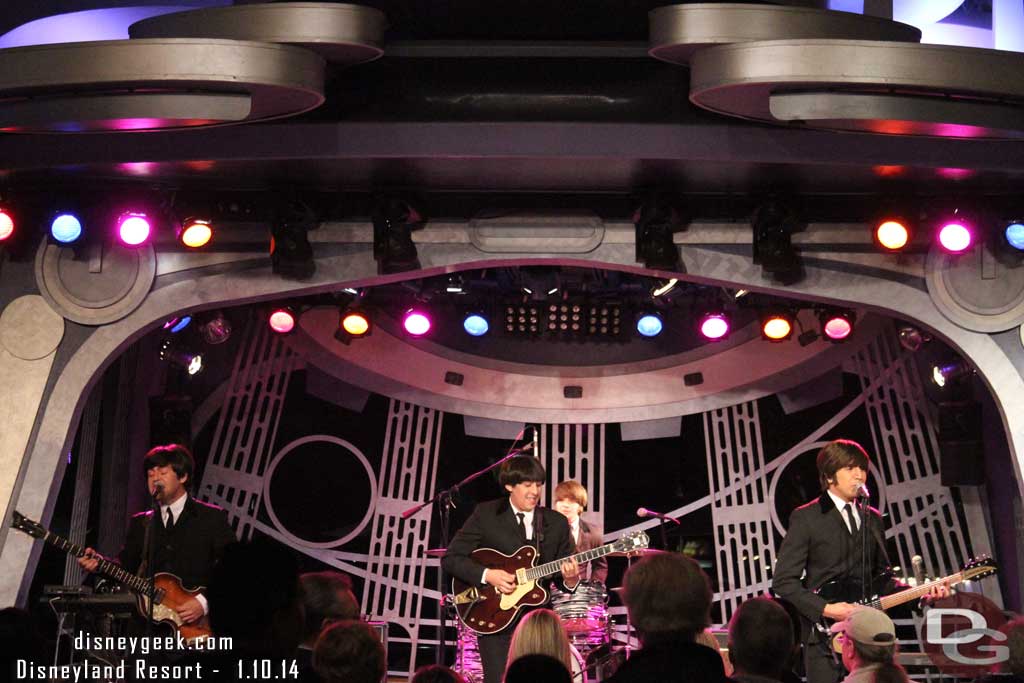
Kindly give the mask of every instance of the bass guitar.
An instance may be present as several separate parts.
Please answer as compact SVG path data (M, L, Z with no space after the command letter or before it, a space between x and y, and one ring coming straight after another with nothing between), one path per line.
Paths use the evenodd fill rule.
M490 585L470 585L457 579L453 580L454 603L460 620L470 630L482 635L494 634L506 628L515 618L521 609L546 603L548 599L548 592L539 580L558 573L563 563L573 558L579 565L613 553L632 553L648 547L650 538L642 531L634 531L611 543L561 559L535 566L538 552L536 548L528 545L520 548L511 556L489 548L481 548L471 552L471 557L488 569L501 569L516 576L516 588L511 594L503 595Z
M132 574L117 564L100 558L96 572L125 586L136 595L136 605L139 613L144 619L149 617L149 602L153 602L152 618L154 623L170 629L172 633L179 632L187 644L213 635L207 617L189 624L184 623L176 610L202 591L202 587L194 589L184 588L179 577L169 573L156 573L151 581ZM85 548L49 531L38 523L15 511L11 522L12 527L76 557L85 557Z

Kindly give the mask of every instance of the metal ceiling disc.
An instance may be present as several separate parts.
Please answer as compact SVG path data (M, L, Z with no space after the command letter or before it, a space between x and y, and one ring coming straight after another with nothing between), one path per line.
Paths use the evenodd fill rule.
M317 3L278 3L241 5L191 10L152 17L130 25L129 33L132 38L165 38L180 37L229 39L292 44L316 51L329 61L347 64L354 64L373 60L383 55L382 36L387 24L386 15L377 9L349 4Z
M659 7L649 12L649 56L668 62L686 65L697 50L716 45L783 39L839 39L920 42L921 32L913 26L876 17L844 12L802 7L721 3L700 3Z
M949 137L1017 137L1024 128L1024 120L1012 110L1024 110L1024 54L984 49L869 41L829 40L775 40L713 47L695 54L691 63L690 100L697 106L723 114L768 123L797 123L835 130L869 131L889 134Z
M324 60L318 55L296 47L256 42L200 39L151 39L38 45L0 50L0 120L6 130L25 132L56 132L102 130L151 130L264 120L294 115L313 109L323 103Z

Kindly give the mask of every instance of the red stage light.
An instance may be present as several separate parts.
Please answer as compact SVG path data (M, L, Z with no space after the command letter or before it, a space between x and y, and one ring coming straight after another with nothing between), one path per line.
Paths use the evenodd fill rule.
M6 210L0 208L0 242L10 238L14 231L14 221L10 213Z
M281 334L287 334L293 330L296 322L294 314L288 308L280 308L273 311L270 315L268 321L271 328L274 332Z

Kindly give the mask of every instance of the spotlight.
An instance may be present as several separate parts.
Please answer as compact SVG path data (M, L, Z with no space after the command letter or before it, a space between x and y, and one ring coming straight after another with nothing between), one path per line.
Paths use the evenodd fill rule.
M312 277L316 269L312 248L308 239L308 231L316 227L317 219L312 209L300 199L293 199L278 207L271 231L270 254L272 271L285 278L303 280Z
M176 232L176 236L179 242L184 246L191 249L196 249L207 245L212 238L213 234L212 227L210 221L196 218L191 218L182 222Z
M489 323L486 317L478 313L470 313L464 318L463 325L465 331L472 336L479 337L485 335L489 330Z
M660 334L663 329L663 322L660 316L656 314L648 313L640 316L637 322L636 326L638 333L645 337L654 337Z
M343 313L340 323L340 328L343 332L351 337L360 337L369 335L371 331L371 325L369 317L364 313L354 308L350 308Z
M4 208L0 208L0 242L7 240L14 233L14 221L10 212Z
M173 317L164 323L163 328L165 330L172 334L177 334L189 326L192 321L192 317L189 315L184 315L179 317Z
M505 331L510 334L517 335L536 335L543 331L543 326L540 320L541 313L539 308L532 304L528 305L524 303L510 302L505 307Z
M232 327L229 321L222 312L218 312L198 328L203 339L207 344L216 345L226 342L230 338L232 331Z
M644 263L645 267L650 269L672 271L681 271L680 252L674 243L673 236L675 232L682 230L685 226L680 212L662 197L655 196L644 203L636 212L633 217L635 228L635 260Z
M422 336L428 332L431 328L431 321L427 315L414 309L410 309L405 315L403 319L403 326L407 333L413 336Z
M705 314L701 319L699 327L702 336L711 341L718 341L724 339L728 334L730 327L728 318L724 313L718 312Z
M674 289L678 281L676 278L672 278L661 284L656 286L652 289L651 294L654 297L659 297L668 293Z
M421 269L416 247L411 238L411 232L423 225L424 217L407 201L394 197L380 197L377 202L372 214L372 220L374 228L374 257L378 264L378 273L385 274L403 272Z
M793 329L793 315L786 313L771 313L762 318L762 338L775 342L786 340L791 336Z
M968 222L958 217L943 221L938 232L938 240L941 247L949 253L958 254L965 252L973 243L972 229Z
M909 243L910 237L910 232L907 226L907 222L900 218L887 218L877 224L874 233L874 242L883 249L892 252L900 251Z
M1003 236L1007 245L1018 252L1024 252L1024 222L1015 220L1008 223L1003 232ZM0 234L2 234L2 228L0 228Z
M276 309L272 311L268 318L268 323L272 330L279 334L287 334L293 331L296 323L295 316L291 309L285 307Z
M823 337L831 341L836 342L842 341L849 337L853 330L855 315L853 312L843 311L822 311L819 315Z
M125 246L136 247L145 243L149 238L151 230L151 224L146 214L137 212L127 212L120 215L117 220L117 234L120 240Z
M931 341L931 337L917 328L912 326L901 326L898 331L898 339L901 346L908 351L912 352L916 352L926 343Z
M963 360L959 360L952 363L944 365L934 365L932 368L932 380L938 387L943 388L947 387L972 374L973 372L972 368Z
M162 345L159 354L161 359L172 363L185 369L189 376L195 376L204 370L205 366L202 354L198 353L194 353L176 348L172 340L168 339Z
M800 227L796 215L790 207L777 200L773 200L760 205L752 217L753 241L753 262L762 266L763 273L769 274L782 283L794 283L801 277L801 263L792 244L791 235Z
M82 225L80 219L72 213L60 213L51 220L50 231L51 237L57 242L63 244L71 244L78 240L82 234Z

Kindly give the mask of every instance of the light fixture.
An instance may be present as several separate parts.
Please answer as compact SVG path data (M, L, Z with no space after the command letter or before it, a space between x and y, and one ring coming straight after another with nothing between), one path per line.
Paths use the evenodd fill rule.
M917 352L926 343L931 341L931 337L916 327L908 325L903 325L898 330L898 340L901 346L908 351L913 352Z
M383 196L378 198L371 215L374 231L373 255L378 264L378 273L383 274L404 272L420 269L417 250L411 236L413 230L423 226L424 219L422 213L418 211L406 200L391 196Z
M650 294L654 297L659 297L666 294L674 289L678 282L677 278L672 278L653 288Z
M15 224L11 213L8 209L0 207L0 242L7 240L14 232Z
M479 313L471 313L466 315L463 321L463 327L467 334L476 337L484 336L489 330L489 323L486 317Z
M791 314L783 312L773 312L763 316L761 322L762 337L773 342L779 342L789 339L792 334L794 317Z
M839 342L848 338L852 333L855 319L855 315L852 311L830 310L824 310L819 313L819 318L821 325L822 337L833 342Z
M192 316L187 315L186 315L172 317L163 324L163 329L172 334L176 334L182 331L188 327L192 321Z
M700 320L699 329L702 336L709 341L719 341L726 338L730 329L729 318L722 312L710 312L703 315Z
M270 254L272 271L288 279L304 280L312 277L316 269L313 253L308 237L308 232L317 226L317 216L310 207L300 199L292 198L277 207L273 224L271 228Z
M650 198L635 212L633 219L635 230L635 260L644 263L645 267L653 270L681 271L680 253L674 242L674 233L686 228L681 214L665 197L655 196Z
M403 326L407 333L413 336L419 337L425 335L431 328L431 322L429 317L423 312L413 309L409 309L406 313L403 319Z
M224 316L223 312L216 312L215 314L199 326L200 335L207 344L214 345L218 345L225 342L230 338L232 331L232 327L229 320Z
M874 242L883 249L890 252L900 251L906 247L910 239L910 233L906 220L898 217L889 217L878 222L874 231Z
M663 322L660 315L652 313L645 313L638 318L636 326L638 333L643 336L649 338L657 336L663 331Z
M1024 252L1024 221L1014 220L1007 223L1003 231L1003 238L1005 242L1010 248L1019 252Z
M762 271L780 282L790 284L799 280L802 274L801 262L792 244L792 234L801 226L794 211L789 205L778 200L769 200L758 207L753 216L751 222L753 233L753 262L762 266Z
M184 368L189 376L195 376L205 369L204 359L201 353L194 353L177 347L172 339L166 339L161 346L159 354L161 360L167 361Z
M189 218L182 222L176 232L176 236L179 242L187 248L196 249L203 247L210 243L213 235L212 223L208 220L196 218Z
M81 220L74 213L58 213L52 220L50 226L50 235L53 240L61 244L69 245L75 242L81 237L83 232Z
M937 236L938 242L942 249L951 254L961 254L970 248L974 240L973 227L969 221L955 210L952 215L940 221Z
M137 247L146 243L150 237L151 229L151 224L147 214L140 212L126 212L118 216L116 223L118 237L122 244L131 247Z
M958 360L951 363L942 365L938 364L933 365L932 370L932 380L937 387L944 388L956 383L972 374L973 370L967 362L963 360Z
M270 327L275 333L282 334L287 334L293 331L295 327L296 321L293 311L290 308L284 307L275 309L271 312L268 318L268 323Z

